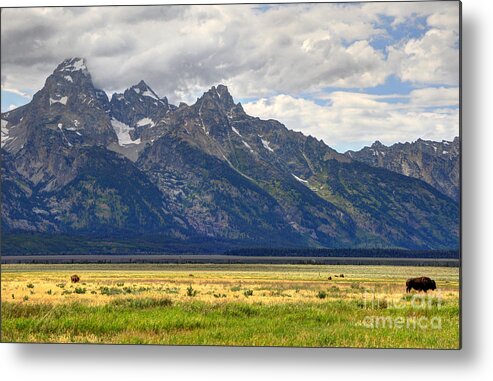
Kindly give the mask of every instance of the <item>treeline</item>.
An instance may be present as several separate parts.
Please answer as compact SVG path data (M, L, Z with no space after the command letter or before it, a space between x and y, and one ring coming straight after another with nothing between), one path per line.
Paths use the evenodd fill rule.
M341 257L364 258L411 258L434 259L459 259L460 255L460 250L417 250L395 249L384 249L348 248L344 249L340 248L336 249L314 248L285 249L279 248L243 248L241 249L228 250L223 254L234 256L254 256L259 257L266 256L277 257L275 256L298 257Z
M35 233L26 233L22 234L15 234L3 235L1 241L1 255L73 254L103 254L107 255L154 254L174 253L179 254L219 253L223 251L243 247L239 245L235 246L219 240L196 239L182 240L156 236L105 237L74 235L55 235Z
M219 254L231 256L282 257L323 257L400 258L459 259L459 250L417 250L395 249L339 248L332 249L287 247L282 248L280 243L276 242L271 243L274 247L261 247L262 243L255 247L249 242L233 241L205 238L197 238L184 240L167 238L158 236L111 237L92 237L72 235L56 235L33 233L26 233L22 234L10 234L2 235L0 248L2 256L15 255L60 254L100 254L113 255L150 254Z

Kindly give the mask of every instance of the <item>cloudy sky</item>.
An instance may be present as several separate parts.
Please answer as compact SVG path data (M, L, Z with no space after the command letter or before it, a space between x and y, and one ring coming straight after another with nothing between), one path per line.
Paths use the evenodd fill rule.
M63 59L73 56L84 57L96 85L110 94L125 89L143 79L161 96L167 96L172 103L191 102L213 85L223 82L250 115L280 120L289 128L320 138L337 150L358 149L377 140L387 144L419 139L450 140L459 133L459 2L400 3L246 5L65 8L1 9L1 64L2 112L28 102L33 94L42 87L46 78Z

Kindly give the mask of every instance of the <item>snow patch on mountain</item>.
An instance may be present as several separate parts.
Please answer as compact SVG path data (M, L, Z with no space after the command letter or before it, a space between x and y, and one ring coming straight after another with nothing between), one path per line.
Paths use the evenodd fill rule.
M65 61L68 63L60 70L64 72L66 71L71 72L82 71L83 74L87 76L88 75L88 71L83 59L79 58L73 58L75 59Z
M55 99L50 97L49 101L50 105L57 103L62 103L60 104L66 105L68 98L67 96L64 96L58 99Z
M296 176L296 175L292 173L292 176L298 181L305 184L308 184L308 181Z
M150 127L154 127L155 125L154 121L151 119L147 117L141 119L135 124L138 126L143 126L150 125Z
M242 137L242 136L239 132L235 127L231 126L232 129L234 133L235 133L239 136Z
M141 143L141 139L139 138L133 141L130 135L130 131L134 130L135 129L131 127L126 124L121 122L114 118L111 119L111 124L117 136L119 145L123 146L131 144L139 144Z
M73 60L72 67L72 71L75 71L87 69L84 63L83 59L78 59L74 61Z
M64 141L66 142L69 147L71 147L73 146L66 136L63 129L63 123L58 123L57 126L61 133Z
M246 141L242 140L243 144L249 149L251 153L254 153L253 149L251 147Z
M274 151L270 146L270 142L267 140L261 138L262 146L263 144L264 148L271 152L275 152Z
M159 99L156 94L149 89L148 89L141 94L144 96L146 96L154 99L159 100Z
M8 121L3 119L1 119L1 147L2 147L6 144L8 140L10 140L9 134L9 130L7 127Z

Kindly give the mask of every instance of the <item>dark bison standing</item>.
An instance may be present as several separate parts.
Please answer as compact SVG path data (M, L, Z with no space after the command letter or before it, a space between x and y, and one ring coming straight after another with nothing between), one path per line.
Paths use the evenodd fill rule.
M72 275L71 277L71 281L72 283L76 283L80 281L80 277L77 275Z
M426 293L429 289L434 290L436 289L436 285L435 281L427 277L420 277L416 278L411 278L406 281L406 292L408 293L413 289L417 290L418 291L423 291Z

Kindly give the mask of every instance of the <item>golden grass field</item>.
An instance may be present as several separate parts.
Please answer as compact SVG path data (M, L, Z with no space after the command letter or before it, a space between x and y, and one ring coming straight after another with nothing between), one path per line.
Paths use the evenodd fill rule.
M2 341L17 342L66 342L234 345L369 347L459 348L459 269L450 267L363 266L351 265L255 265L249 264L227 265L202 264L198 265L149 264L59 265L2 265ZM422 275L434 278L439 289L426 295L405 295L405 279ZM391 326L368 327L368 319L386 318ZM418 319L428 323L435 318L435 326L415 326ZM75 273L80 277L80 283L72 284L69 277ZM398 325L402 318L405 322L404 327Z

